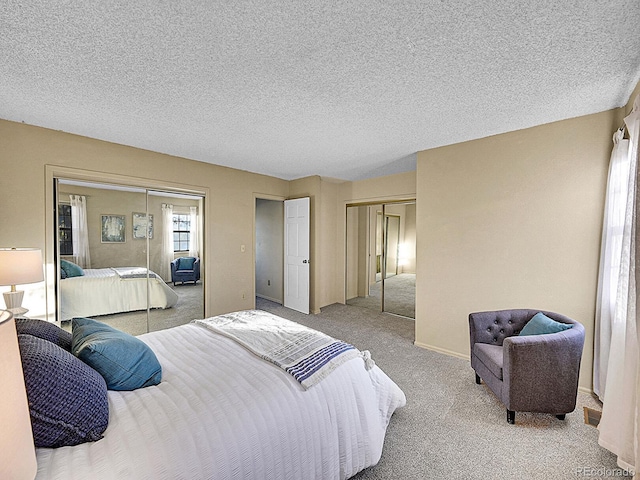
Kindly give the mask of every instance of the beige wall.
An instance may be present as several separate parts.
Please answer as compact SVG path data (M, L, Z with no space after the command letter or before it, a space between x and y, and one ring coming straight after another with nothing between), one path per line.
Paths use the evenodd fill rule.
M26 287L24 306L30 309L29 315L45 317L48 304L49 314L53 313L52 293L53 287L52 242L46 238L45 223L51 221L45 212L47 190L45 168L47 164L99 172L98 176L123 175L139 178L141 186L149 180L175 187L206 189L210 192L205 208L206 225L204 234L207 253L211 254L212 262L204 262L206 270L206 287L205 296L207 315L254 307L254 282L253 241L255 193L286 197L289 191L289 182L271 177L203 163L18 123L0 120L1 152L0 200L3 206L0 221L0 246L26 246L42 248L49 261L46 271L47 290L42 283ZM245 253L241 251L240 245L246 245Z
M618 111L607 112L586 116L418 153L417 170L417 238L418 246L417 267L416 344L469 358L468 313L475 311L515 308L544 309L563 313L583 323L587 332L580 378L580 387L591 388L594 316L603 210L612 133L617 127Z

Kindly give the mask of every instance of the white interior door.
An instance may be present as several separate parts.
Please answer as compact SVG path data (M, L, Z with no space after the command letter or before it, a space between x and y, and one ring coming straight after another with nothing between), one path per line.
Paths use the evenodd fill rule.
M285 230L284 234L285 242L284 248L285 252L284 271L284 306L306 314L309 313L309 235L310 199L306 197L292 200L285 200Z

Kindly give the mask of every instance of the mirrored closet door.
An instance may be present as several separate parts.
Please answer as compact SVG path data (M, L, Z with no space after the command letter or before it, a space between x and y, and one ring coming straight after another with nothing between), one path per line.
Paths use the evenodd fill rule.
M415 217L415 201L379 204L375 205L355 205L347 207L346 224L347 241L346 270L346 303L389 313L415 319L415 252L416 240Z
M58 178L55 182L57 277L56 293L58 318L64 328L70 328L70 320L75 317L91 317L134 335L176 326L204 316L204 274L202 248L203 197L130 186Z

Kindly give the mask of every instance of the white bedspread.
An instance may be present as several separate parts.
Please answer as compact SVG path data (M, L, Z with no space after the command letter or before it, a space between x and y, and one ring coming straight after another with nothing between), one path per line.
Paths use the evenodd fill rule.
M85 275L60 280L61 309L60 314L60 320L69 320L75 317L86 317L141 310L145 310L147 306L147 278L138 276L131 278L122 278L118 272L110 267L101 269L84 269ZM149 293L150 308L170 308L178 302L178 295L160 278L154 273L155 278L150 278L148 283ZM140 269L126 267L117 269L122 274L140 274Z
M163 379L160 385L129 392L109 391L110 422L103 439L98 442L56 449L37 449L38 479L78 480L97 479L344 479L377 462L381 454L386 428L392 413L406 402L403 392L376 366L366 371L361 358L349 360L316 386L307 391L291 376L272 364L259 358L232 340L194 324L187 325L140 336L155 352L163 367Z

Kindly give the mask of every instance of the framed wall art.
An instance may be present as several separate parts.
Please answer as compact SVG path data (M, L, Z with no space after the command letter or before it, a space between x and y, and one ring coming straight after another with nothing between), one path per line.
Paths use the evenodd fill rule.
M125 215L101 215L101 243L125 243Z
M152 239L153 237L153 215L151 214L133 212L133 220L132 224L133 236L134 239L143 239L147 238Z

